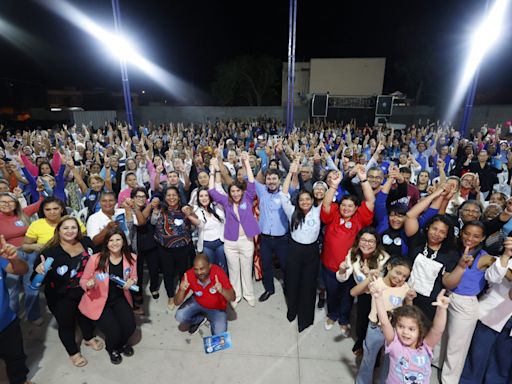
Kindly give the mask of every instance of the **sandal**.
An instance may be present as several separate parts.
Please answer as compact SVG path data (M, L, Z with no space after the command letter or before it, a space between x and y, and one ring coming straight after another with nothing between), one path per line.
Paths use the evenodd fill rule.
M104 347L104 343L99 339L93 338L88 341L86 341L84 342L85 346L89 347L95 351L99 351L103 349Z
M89 362L79 353L76 354L72 356L70 356L70 359L74 366L79 367L84 367Z

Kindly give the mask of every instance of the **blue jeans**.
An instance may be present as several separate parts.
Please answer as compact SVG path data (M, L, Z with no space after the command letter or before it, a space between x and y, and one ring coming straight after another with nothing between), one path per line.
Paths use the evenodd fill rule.
M510 334L512 327L512 318L511 316L500 333L497 332L478 321L473 337L471 345L460 380L461 384L476 384L485 383L502 384L509 383L512 378L512 361L510 356L512 355L512 338Z
M330 320L337 321L341 325L348 325L350 322L350 314L353 302L353 298L350 294L351 289L355 284L355 280L351 278L341 284L336 278L336 273L331 271L322 264L322 274L324 281L327 294L327 315Z
M26 274L22 276L7 274L6 279L6 285L8 290L10 303L9 304L11 309L17 314L19 310L20 294L20 286L23 285L24 293L24 302L26 319L33 322L41 317L39 302L39 290L34 290L30 288L30 278L33 272L33 267L36 259L39 259L39 252L27 253L20 249L17 252L19 258L27 262L29 268Z
M180 323L185 323L193 325L198 324L206 317L210 323L212 335L217 335L226 332L227 328L227 314L225 310L209 309L203 307L196 301L194 296L191 296L179 307L175 315L176 320Z
M289 240L288 235L280 237L268 237L260 234L260 252L262 264L262 271L263 275L262 280L265 290L272 294L275 293L273 265L273 253L275 252L278 258L283 279L286 274L286 255L289 250Z
M208 258L210 263L218 265L220 267L228 274L227 262L224 250L224 243L219 239L213 241L203 241L203 252Z
M356 384L362 384L373 383L373 374L377 358L380 350L384 345L385 339L380 327L370 321L367 331L363 346L364 351L363 356L356 379ZM389 357L386 353L380 372L381 383L384 383L387 377L389 366Z

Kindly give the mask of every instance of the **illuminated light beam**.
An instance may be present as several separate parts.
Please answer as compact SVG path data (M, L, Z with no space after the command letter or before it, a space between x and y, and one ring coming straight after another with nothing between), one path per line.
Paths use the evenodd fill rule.
M99 25L81 11L66 1L64 0L37 0L39 4L93 37L101 43L110 54L135 66L141 70L163 88L180 101L187 101L187 95L200 95L200 97L205 97L204 93L143 57L127 39L110 32Z
M503 25L503 21L508 5L509 0L496 0L482 22L475 31L471 39L471 46L462 75L446 114L446 120L452 120L456 114L458 109L461 104L473 78L479 67L484 57L499 38L502 32Z
M47 44L4 19L0 16L0 36L3 38L15 47L27 55L36 60L40 55L48 55L52 48Z

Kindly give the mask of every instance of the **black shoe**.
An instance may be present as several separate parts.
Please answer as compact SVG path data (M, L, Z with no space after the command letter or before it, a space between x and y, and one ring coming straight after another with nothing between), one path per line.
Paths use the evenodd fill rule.
M320 309L324 308L325 304L325 298L321 297L319 297L318 301L317 308Z
M268 292L270 291L266 291L258 298L259 302L264 302L274 293Z
M151 292L152 298L156 300L159 299L160 296L158 291L154 291L156 292Z
M188 329L189 334L193 335L193 334L197 333L197 332L202 325L207 321L206 317L204 317L200 322L196 324L191 324L189 327L189 331Z
M122 361L122 357L119 351L113 350L115 351L113 351L109 353L110 359L112 364L119 365Z
M122 348L121 352L124 356L129 357L134 355L134 349L129 345L124 345Z

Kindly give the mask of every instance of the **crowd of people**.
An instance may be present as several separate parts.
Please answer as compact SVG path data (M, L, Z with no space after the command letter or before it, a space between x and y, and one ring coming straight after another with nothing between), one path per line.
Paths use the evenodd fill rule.
M301 123L288 133L283 123L265 119L242 121L222 121L186 125L178 123L134 127L106 122L103 127L61 125L50 129L3 131L0 152L0 352L11 383L28 382L19 316L40 327L44 322L36 279L44 277L41 290L58 326L58 335L73 365L81 367L87 364L74 335L79 325L85 346L97 351L105 348L113 365L136 353L129 340L136 328L135 316L144 316L143 300L159 300L162 280L169 312L193 334L208 321L213 336L227 331L227 311L245 300L250 307L261 305L276 293L275 283L282 284L287 306L286 316L301 332L312 325L318 308L325 309L324 328L329 332L336 324L342 337L354 337L354 359L361 360L355 383L373 383L376 364L381 378L390 383L429 383L432 364L439 369L441 383L509 383L512 378L512 213L511 185L512 167L512 135L500 126L478 128L466 139L446 123L421 123L399 130L388 127L320 122ZM261 279L265 291L257 298L253 285ZM355 322L350 320L355 300Z

